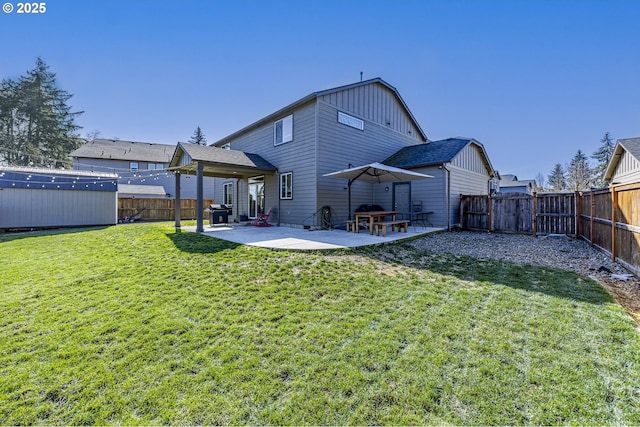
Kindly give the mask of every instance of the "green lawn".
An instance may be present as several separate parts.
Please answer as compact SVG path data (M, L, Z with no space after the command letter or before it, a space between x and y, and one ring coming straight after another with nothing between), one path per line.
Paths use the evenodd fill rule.
M632 320L595 282L565 271L417 252L402 244L352 251L325 253L280 252L240 246L193 233L175 234L169 223L128 225L99 229L0 235L0 424L297 424L634 425L640 424L640 337Z

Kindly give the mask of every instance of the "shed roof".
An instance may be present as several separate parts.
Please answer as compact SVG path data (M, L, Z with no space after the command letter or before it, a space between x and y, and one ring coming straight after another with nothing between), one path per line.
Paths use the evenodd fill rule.
M166 192L164 186L160 185L145 185L123 184L119 184L118 191L121 195L125 194L130 195L141 197L141 196L152 197L166 197Z
M332 93L360 86L372 84L379 84L387 88L392 91L420 133L420 135L424 141L428 140L426 135L413 115L395 87L392 86L380 78L371 79L351 84L314 92L274 112L251 124L213 143L212 145L219 146L228 142L238 136L267 122L274 121L298 107L307 103L315 100L319 97Z
M179 143L170 162L170 170L175 170L183 172L190 172L194 171L197 163L202 163L204 166L204 175L218 177L237 177L249 174L254 174L262 172L274 172L277 168L260 156L256 154L210 146L206 146L187 143Z
M81 146L70 154L71 157L79 158L106 159L149 162L164 163L168 163L171 159L176 147L175 145L149 143L117 140L101 139L95 139Z
M491 176L493 176L494 172L486 152L482 144L473 138L457 137L404 147L381 163L383 164L406 169L444 164L450 162L466 147L471 144L476 145L481 151Z
M610 181L613 177L616 167L622 155L625 151L632 155L636 160L640 161L640 136L635 138L619 139L614 149L614 152L606 170L604 178L606 181Z
M0 166L0 188L44 189L67 190L117 191L118 187L117 183L118 175L111 173L56 169L26 167Z

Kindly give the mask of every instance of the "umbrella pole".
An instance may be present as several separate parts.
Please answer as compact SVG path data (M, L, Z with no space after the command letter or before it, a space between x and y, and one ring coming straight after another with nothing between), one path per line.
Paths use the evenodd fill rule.
M348 183L348 216L349 220L352 220L353 219L351 209L351 186L353 182L353 180L349 180Z

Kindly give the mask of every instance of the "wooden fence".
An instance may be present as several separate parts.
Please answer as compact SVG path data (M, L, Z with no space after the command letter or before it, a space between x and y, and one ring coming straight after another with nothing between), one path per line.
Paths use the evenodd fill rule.
M175 199L169 198L118 198L118 218L121 219L133 216L140 212L142 220L155 220L170 221L175 220ZM190 219L196 219L196 199L180 199L181 219L189 220ZM202 204L205 208L214 203L213 199L205 199Z
M612 256L612 259L619 262L636 275L640 275L640 183L606 189L572 193L547 193L530 195L521 193L509 193L490 196L480 195L461 195L460 218L461 227L465 229L527 234L563 234L581 237Z
M490 196L484 195L461 195L460 221L462 228L467 229L526 234L566 234L575 235L575 225L576 221L575 200L576 195L572 193L550 193L529 195L524 193L501 193Z

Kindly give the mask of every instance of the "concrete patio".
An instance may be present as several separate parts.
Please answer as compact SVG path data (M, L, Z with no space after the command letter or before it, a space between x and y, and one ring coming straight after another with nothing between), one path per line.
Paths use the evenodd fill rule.
M387 243L420 236L435 232L444 230L443 228L425 227L409 227L408 232L393 232L389 230L386 237L371 235L365 229L358 233L353 233L338 229L330 230L310 230L285 226L255 227L248 224L238 224L205 226L202 234L232 242L253 246L275 249L304 250L318 250L352 248ZM196 232L196 226L183 226L182 230Z

